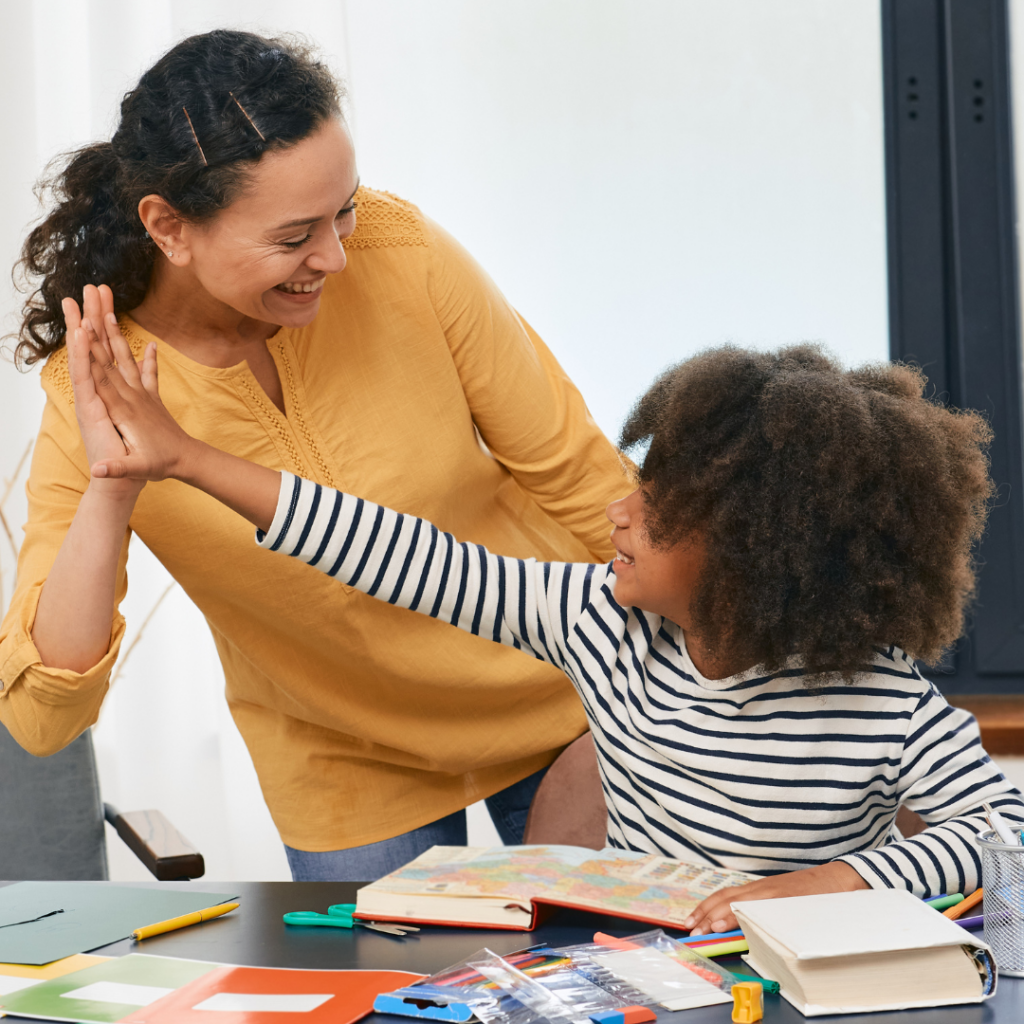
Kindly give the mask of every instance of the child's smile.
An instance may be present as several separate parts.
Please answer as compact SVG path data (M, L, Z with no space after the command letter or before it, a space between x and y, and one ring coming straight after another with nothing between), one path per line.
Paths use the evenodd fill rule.
M605 512L614 527L610 536L617 553L613 565L616 601L624 607L636 607L666 617L686 630L690 628L689 606L705 562L704 545L697 538L668 547L653 546L643 525L643 492L638 489L625 497L610 504Z

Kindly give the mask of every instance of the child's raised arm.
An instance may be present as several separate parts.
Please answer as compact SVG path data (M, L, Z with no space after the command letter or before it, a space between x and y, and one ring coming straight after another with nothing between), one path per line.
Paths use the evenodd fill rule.
M106 316L106 330L116 364L104 349L81 338L68 339L68 348L73 380L76 366L82 373L88 363L97 390L128 451L123 458L100 460L92 466L92 476L144 480L178 479L206 492L264 530L269 528L276 507L281 480L279 473L212 447L186 434L166 409L159 396L156 344L148 344L141 365L137 364L112 312Z
M92 353L92 377L128 452L123 458L102 460L92 467L93 475L151 480L174 478L201 489L257 525L261 546L301 559L338 580L375 597L448 622L474 634L523 650L564 670L568 668L565 638L598 588L607 588L608 567L582 563L546 563L494 555L479 545L460 543L428 522L235 457L191 437L177 423L159 399L155 345L148 346L140 368L115 323L106 326L117 364L96 347ZM77 350L72 358L87 359L89 351Z

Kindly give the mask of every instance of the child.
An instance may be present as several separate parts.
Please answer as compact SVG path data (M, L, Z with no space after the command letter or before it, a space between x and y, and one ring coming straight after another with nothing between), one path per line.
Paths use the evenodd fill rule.
M76 388L99 392L127 448L125 459L95 464L93 475L155 480L172 477L201 488L255 523L262 547L302 560L369 595L440 619L558 666L571 678L584 703L595 741L608 808L610 844L766 874L766 879L705 899L689 921L694 932L735 928L729 901L873 887L904 887L922 896L971 891L981 883L975 836L985 828L981 802L988 801L1014 823L1024 823L1023 800L984 753L972 715L951 707L917 669L914 658L935 660L962 632L964 606L974 586L970 547L981 533L991 488L984 451L990 431L977 414L950 411L921 397L925 379L910 367L882 365L849 372L811 345L765 354L731 348L708 351L667 371L638 403L622 432L624 447L646 444L637 490L607 508L618 555L611 565L547 563L501 557L442 533L428 522L232 457L185 435L158 401L155 345L146 350L141 373L111 316L107 343L78 331L68 352ZM895 812L904 803L932 827L908 840L894 831Z

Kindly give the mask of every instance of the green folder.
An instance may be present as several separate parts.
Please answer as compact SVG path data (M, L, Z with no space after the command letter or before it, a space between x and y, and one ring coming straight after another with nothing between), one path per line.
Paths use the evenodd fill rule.
M83 1022L87 1024L111 1024L218 968L220 964L134 954L130 954L57 978L45 981L0 998L0 1012L43 1018L49 1020Z
M130 936L134 930L233 900L234 894L150 888L95 882L20 882L0 888L0 963L41 965L78 953L87 952Z

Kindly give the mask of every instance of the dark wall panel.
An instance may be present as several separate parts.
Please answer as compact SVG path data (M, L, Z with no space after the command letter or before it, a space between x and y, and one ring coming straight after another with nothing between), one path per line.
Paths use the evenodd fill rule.
M947 693L1024 692L1024 454L1021 397L1021 363L1008 44L1007 0L882 0L885 91L886 159L891 355L923 366L938 393L955 405L983 410L993 427L992 472L1000 492L980 551L979 598L972 612L971 629L937 679Z

